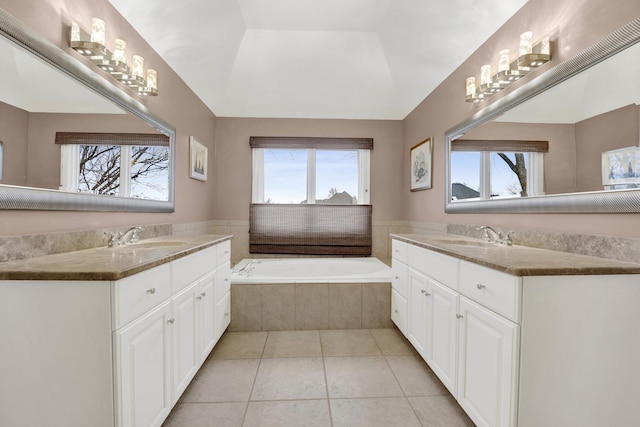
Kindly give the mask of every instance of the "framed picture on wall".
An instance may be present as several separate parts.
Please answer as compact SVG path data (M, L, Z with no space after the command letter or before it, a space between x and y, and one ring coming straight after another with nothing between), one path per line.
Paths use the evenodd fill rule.
M411 180L410 191L416 191L430 189L432 184L432 137L429 137L415 145L410 150L410 162Z
M208 151L207 147L200 143L192 136L190 138L190 177L202 181L206 181L207 177L207 167Z

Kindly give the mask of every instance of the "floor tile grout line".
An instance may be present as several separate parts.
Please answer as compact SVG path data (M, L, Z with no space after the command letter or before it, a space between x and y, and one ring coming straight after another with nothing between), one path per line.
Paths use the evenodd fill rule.
M323 366L324 377L325 383L325 388L327 399L327 405L328 409L330 426L333 427L334 424L331 406L331 402L329 392L329 382L327 376L327 372L324 353L324 348L322 339L322 335L320 330L318 330L318 334L320 341L320 347Z
M269 336L269 332L267 332L264 342L256 371L252 384L247 400L245 409L241 425L244 425L248 411L249 404L252 400L251 399L255 386L262 362L266 346Z

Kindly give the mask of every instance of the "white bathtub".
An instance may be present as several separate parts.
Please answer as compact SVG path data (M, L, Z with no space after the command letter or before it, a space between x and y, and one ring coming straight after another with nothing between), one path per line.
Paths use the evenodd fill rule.
M231 279L231 284L308 283L371 283L392 282L391 268L376 258L369 257L367 258L289 258L245 259L238 263L232 270Z

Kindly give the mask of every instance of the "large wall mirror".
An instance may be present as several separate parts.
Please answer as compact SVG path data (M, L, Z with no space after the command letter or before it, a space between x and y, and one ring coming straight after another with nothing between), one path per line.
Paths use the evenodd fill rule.
M99 72L46 40L0 8L0 62L4 75L0 83L0 209L22 209L163 212L174 212L174 173L175 129L154 114L134 95L101 76Z
M446 132L446 212L640 212L640 30L640 17L575 56L533 79Z

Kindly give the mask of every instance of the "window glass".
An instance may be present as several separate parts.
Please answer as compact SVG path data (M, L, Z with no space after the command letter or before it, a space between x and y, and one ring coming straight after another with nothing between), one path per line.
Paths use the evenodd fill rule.
M316 150L316 203L331 204L357 204L358 198L358 154L357 150Z
M455 151L451 153L451 168L452 200L475 199L480 198L480 171L481 159L480 152L473 152Z
M131 197L168 201L169 171L169 152L168 147L160 146L131 146Z
M491 183L491 198L501 198L522 197L526 196L527 184L528 159L526 153L522 153L506 152L502 153L490 152L490 163L491 167L490 171Z
M307 199L307 149L264 149L264 203L304 203Z
M80 145L80 152L79 177L78 187L78 191L83 192L89 192L94 194L117 195L119 191L120 183L120 146L94 145Z

